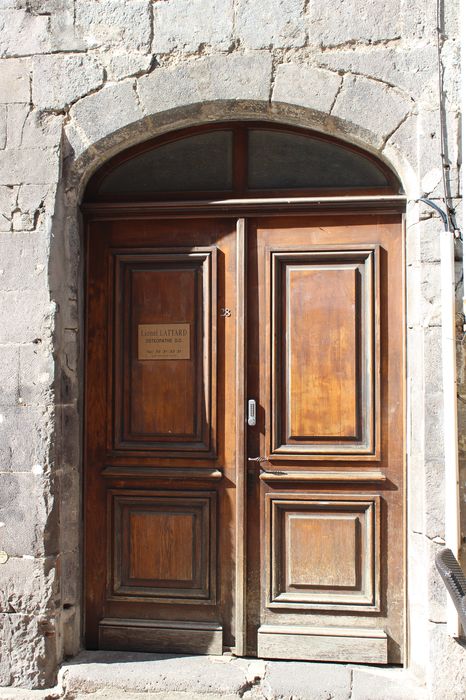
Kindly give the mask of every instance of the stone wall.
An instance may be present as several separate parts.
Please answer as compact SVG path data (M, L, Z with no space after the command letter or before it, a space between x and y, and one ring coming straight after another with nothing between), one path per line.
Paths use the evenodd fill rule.
M259 118L301 125L339 136L375 152L398 172L410 200L407 211L408 357L408 545L410 665L428 682L432 698L463 699L465 649L445 632L445 593L433 566L433 557L444 536L442 407L440 337L438 217L415 201L422 194L441 203L442 183L437 61L436 3L432 0L117 0L0 0L0 546L10 557L0 568L0 685L44 686L53 683L59 660L79 650L81 630L81 506L80 451L82 306L79 203L85 184L96 168L117 151L164 131L211 120ZM440 111L448 132L449 185L454 204L459 207L459 90L458 1L444 3L441 48L445 88ZM463 523L466 531L466 443L461 435ZM464 362L459 343L461 421L466 425Z

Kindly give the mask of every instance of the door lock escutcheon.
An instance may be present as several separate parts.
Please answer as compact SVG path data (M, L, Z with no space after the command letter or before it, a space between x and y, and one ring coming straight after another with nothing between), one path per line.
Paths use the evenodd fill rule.
M257 410L256 401L252 399L248 400L247 420L248 426L255 426L256 424Z

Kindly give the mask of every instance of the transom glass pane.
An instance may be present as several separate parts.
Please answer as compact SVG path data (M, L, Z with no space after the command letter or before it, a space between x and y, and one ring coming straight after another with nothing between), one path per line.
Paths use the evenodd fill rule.
M389 184L385 175L374 163L355 152L334 143L303 135L277 131L253 129L249 131L248 185L249 189L300 189L327 188L338 189L362 187L381 187Z
M232 189L232 149L233 140L231 131L223 130L216 130L171 142L153 149L131 159L118 166L104 179L99 188L99 194L121 195L126 194L141 194L153 192L200 191L227 191Z

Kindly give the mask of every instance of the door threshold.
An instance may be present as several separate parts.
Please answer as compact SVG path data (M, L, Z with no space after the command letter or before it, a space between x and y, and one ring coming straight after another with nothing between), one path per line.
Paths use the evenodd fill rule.
M331 693L339 697L351 697L351 688L355 697L376 699L389 696L391 700L427 700L426 689L421 687L409 670L389 667L382 668L344 664L300 661L274 661L236 657L231 655L211 656L149 654L119 651L84 651L63 665L59 673L59 698L86 697L88 693L94 697L123 698L128 694L162 698L194 700L202 698L229 700L246 697L255 698L275 698L292 696L306 700Z

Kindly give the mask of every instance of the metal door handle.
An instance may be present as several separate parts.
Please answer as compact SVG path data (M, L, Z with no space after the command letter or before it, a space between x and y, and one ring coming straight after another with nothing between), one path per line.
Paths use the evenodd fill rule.
M268 458L263 456L257 456L259 457L248 458L248 462L262 463L268 461Z

